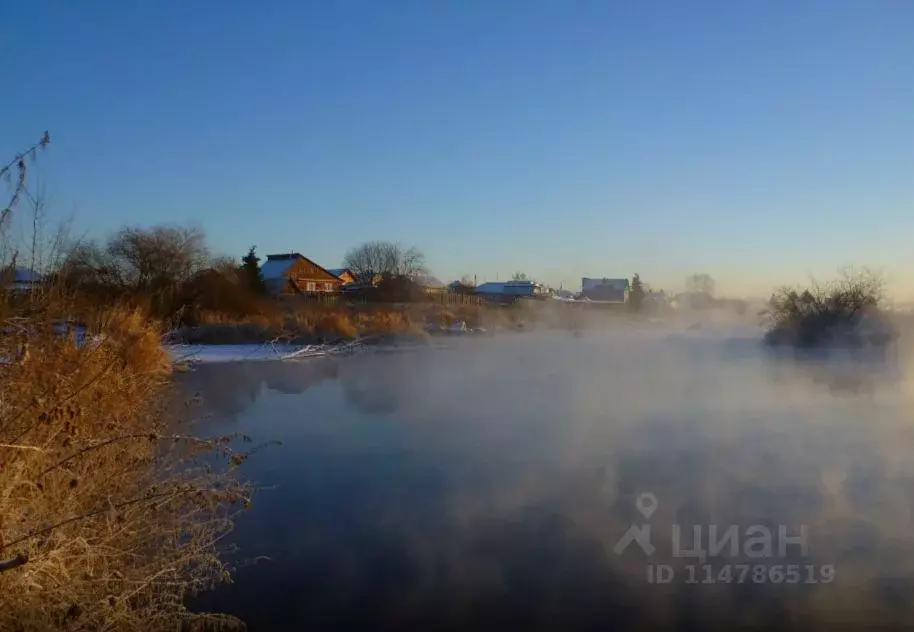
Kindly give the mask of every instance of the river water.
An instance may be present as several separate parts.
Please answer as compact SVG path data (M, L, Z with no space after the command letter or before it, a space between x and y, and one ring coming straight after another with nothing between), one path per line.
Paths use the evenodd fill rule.
M694 331L620 327L581 335L530 332L491 339L458 339L445 348L337 359L201 366L183 378L188 389L202 393L210 419L200 428L207 433L245 432L257 442L282 441L249 459L243 471L262 488L232 536L240 549L235 582L203 597L194 607L238 614L255 630L426 630L491 629L557 630L730 629L740 625L782 629L831 629L914 622L908 598L914 585L914 411L903 362L892 354L866 365L774 359L760 351L758 331L725 327Z

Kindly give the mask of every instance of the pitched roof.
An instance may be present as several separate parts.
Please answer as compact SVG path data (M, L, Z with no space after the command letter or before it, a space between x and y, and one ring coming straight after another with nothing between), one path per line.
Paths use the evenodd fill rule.
M264 280L278 279L282 278L295 261L295 258L290 257L268 256L267 260L261 267L261 273Z
M347 272L352 273L348 268L331 268L326 270L333 275L338 277Z
M474 290L478 293L489 294L519 294L526 290L534 290L539 284L528 280L523 281L507 281L485 282L477 286Z
M324 268L312 260L298 253L281 254L267 255L267 259L261 267L261 273L264 280L277 279L281 279L293 264L298 260L304 260L319 269L334 277L339 276Z
M504 293L504 282L485 282L476 286L475 291L481 293Z

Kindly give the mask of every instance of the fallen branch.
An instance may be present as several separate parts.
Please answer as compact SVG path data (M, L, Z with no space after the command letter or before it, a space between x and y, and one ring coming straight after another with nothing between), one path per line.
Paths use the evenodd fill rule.
M23 450L31 450L41 452L45 452L41 447L28 445L12 444L0 443L0 448L5 448Z

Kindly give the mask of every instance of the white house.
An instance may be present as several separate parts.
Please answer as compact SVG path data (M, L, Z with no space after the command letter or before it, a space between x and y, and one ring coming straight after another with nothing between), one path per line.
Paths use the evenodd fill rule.
M582 278L582 296L594 301L619 302L627 302L630 287L629 280L616 278L588 278Z

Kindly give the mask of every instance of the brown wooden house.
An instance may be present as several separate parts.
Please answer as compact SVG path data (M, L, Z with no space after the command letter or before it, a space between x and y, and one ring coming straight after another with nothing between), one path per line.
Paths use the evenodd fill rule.
M343 284L355 283L355 276L350 269L346 268L336 268L334 269L328 269L329 272L339 278Z
M267 259L261 268L262 277L268 292L276 295L287 294L338 293L343 283L341 279L311 260L298 253L267 255Z

